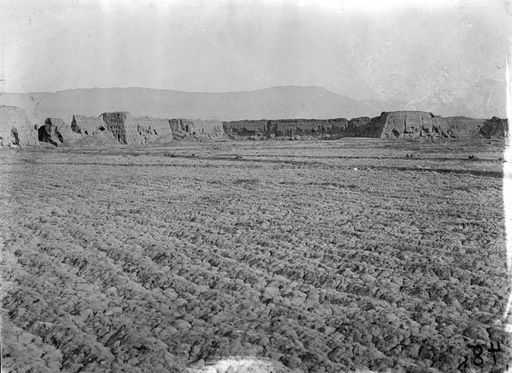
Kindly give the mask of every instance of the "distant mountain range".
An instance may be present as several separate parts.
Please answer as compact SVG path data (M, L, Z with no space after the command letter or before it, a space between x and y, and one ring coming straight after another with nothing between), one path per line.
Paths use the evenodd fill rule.
M281 86L246 92L210 93L189 92L142 88L109 88L73 89L54 92L10 93L0 93L0 105L11 105L23 108L32 121L40 121L47 117L58 117L70 122L73 113L95 117L104 112L117 111L128 111L133 115L160 118L177 118L230 120L255 119L311 118L320 119L337 118L374 117L385 111L394 111L406 109L432 111L440 115L473 114L472 112L459 112L465 109L457 106L458 112L448 112L438 105L434 108L417 107L409 103L396 101L356 100L349 97L337 94L320 87Z

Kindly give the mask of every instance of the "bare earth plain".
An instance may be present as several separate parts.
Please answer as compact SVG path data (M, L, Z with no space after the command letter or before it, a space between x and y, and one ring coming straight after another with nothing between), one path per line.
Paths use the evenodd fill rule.
M272 372L339 372L359 370L410 372L503 372L510 359L510 341L502 325L510 285L507 277L503 204L503 140L459 140L417 141L366 139L345 139L334 141L287 141L187 143L144 147L36 148L0 151L0 230L2 236L3 370L12 372L180 372L228 357L259 357L273 362ZM235 372L235 368L214 371Z

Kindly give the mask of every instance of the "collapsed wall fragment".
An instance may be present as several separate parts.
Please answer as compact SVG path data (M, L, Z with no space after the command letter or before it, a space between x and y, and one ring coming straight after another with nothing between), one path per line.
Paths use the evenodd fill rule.
M29 120L24 110L14 106L0 106L0 146L10 146L15 145L19 146L36 145L38 144L38 135L37 128Z

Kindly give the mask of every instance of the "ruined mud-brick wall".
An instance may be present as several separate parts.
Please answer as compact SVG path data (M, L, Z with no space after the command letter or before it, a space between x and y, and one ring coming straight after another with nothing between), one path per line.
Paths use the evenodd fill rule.
M201 137L206 137L211 138L220 137L224 135L224 131L223 127L222 122L214 120L188 119L183 119L182 122L184 126L189 128L189 133Z
M44 124L39 127L38 132L38 138L40 142L47 142L57 146L64 144L70 144L80 139L81 135L73 131L72 130L70 124L66 123L60 118L46 118Z
M446 137L454 137L445 118L427 112L415 111L398 111L396 112L383 112L381 116L376 118L375 122L381 124L381 138L411 138L426 137L431 138Z
M273 133L276 137L301 135L302 136L325 137L341 136L348 126L348 120L344 118L338 118L334 119L323 120L309 119L298 119L276 120L271 120L269 124L270 128L269 133Z
M224 136L224 130L223 123L219 121L213 120L189 119L171 119L168 121L174 138L184 138L189 136L193 136L201 138L210 138L210 139Z
M231 136L240 136L244 137L248 136L269 137L273 136L278 137L289 137L297 135L303 136L330 137L336 134L340 134L348 125L348 121L343 118L324 120L308 119L294 119L272 120L243 120L239 121L223 122L224 132Z
M480 129L484 126L486 119L478 119L470 118L462 116L458 116L454 117L445 117L450 133L450 137L457 138L473 138L480 137Z
M47 118L43 125L39 126L38 131L38 140L41 142L46 142L56 146L63 143L64 139L57 129L56 132L53 122L59 123L58 122L57 118Z
M172 137L172 132L168 121L169 120L145 117L133 117L127 112L115 112L111 113L103 113L101 116L107 130L122 144L143 144L154 141L160 137Z
M325 120L313 119L295 119L273 120L245 120L239 121L223 122L224 130L229 136L259 136L268 137L272 136L279 137L289 137L297 135L303 136L335 138L353 136L376 137L380 132L371 127L370 118L366 117L356 118L350 121L344 118L329 119Z
M172 139L172 132L168 120L146 117L132 117L129 113L125 124L126 138L127 144L143 144L154 141L160 138L164 137L168 139Z
M38 145L39 143L38 138L37 125L31 124L24 110L14 106L0 106L0 146L19 145L23 146L30 145Z
M101 116L106 128L119 142L123 144L127 144L125 125L125 122L127 118L128 114L127 112L112 112L108 113L102 113Z
M173 135L173 138L180 139L178 138L183 138L189 135L189 129L187 125L185 124L183 119L169 119L168 122L169 122L169 126Z
M416 111L402 111L396 112L382 113L380 117L373 118L372 121L374 121L382 126L380 138L479 138L483 137L488 138L494 138L505 137L508 129L506 120L494 117L490 120L470 118L462 116L450 117L445 117L437 116L431 113Z
M382 130L382 125L379 120L379 117L374 118L364 117L350 119L347 127L345 131L342 135L342 137L361 137L380 138Z
M266 120L240 120L236 121L222 122L223 128L225 133L229 136L240 136L244 137L249 136L268 136L267 129L267 122L271 122Z
M81 135L76 133L72 131L71 126L69 122L66 122L60 118L52 118L52 122L56 131L58 131L58 132L63 139L65 144L69 144L74 142L81 138Z
M501 119L497 117L494 117L485 121L483 126L480 129L480 133L483 137L488 138L503 138L508 136L508 119Z
M89 117L81 115L74 114L72 119L71 126L72 131L84 135L92 135L100 131L105 130L105 123L103 120L102 116L96 117Z
M347 137L396 138L453 138L504 137L507 132L507 122L498 118L487 120L459 117L452 117L444 118L427 112L417 111L398 111L396 112L383 112L380 116L372 118L366 117L354 118L348 121L344 118L330 119L326 120L306 119L266 120L250 120L223 122L224 131L230 136L239 136L243 137L252 136L268 137L272 136L281 137L289 137L297 135L303 136L336 138Z
M119 143L117 136L115 137L107 128L107 126L103 119L102 115L95 117L90 117L74 114L71 124L71 128L73 132L80 134L81 138L75 142L75 145L81 146L94 145L114 145Z
M185 127L182 119L169 119L168 121L172 132L178 132L182 131L185 132Z

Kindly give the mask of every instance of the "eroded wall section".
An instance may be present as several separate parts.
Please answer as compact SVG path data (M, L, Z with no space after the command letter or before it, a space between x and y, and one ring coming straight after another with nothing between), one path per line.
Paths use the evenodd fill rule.
M39 144L37 127L30 122L24 110L14 106L0 106L0 146L18 145L19 146L35 145Z

